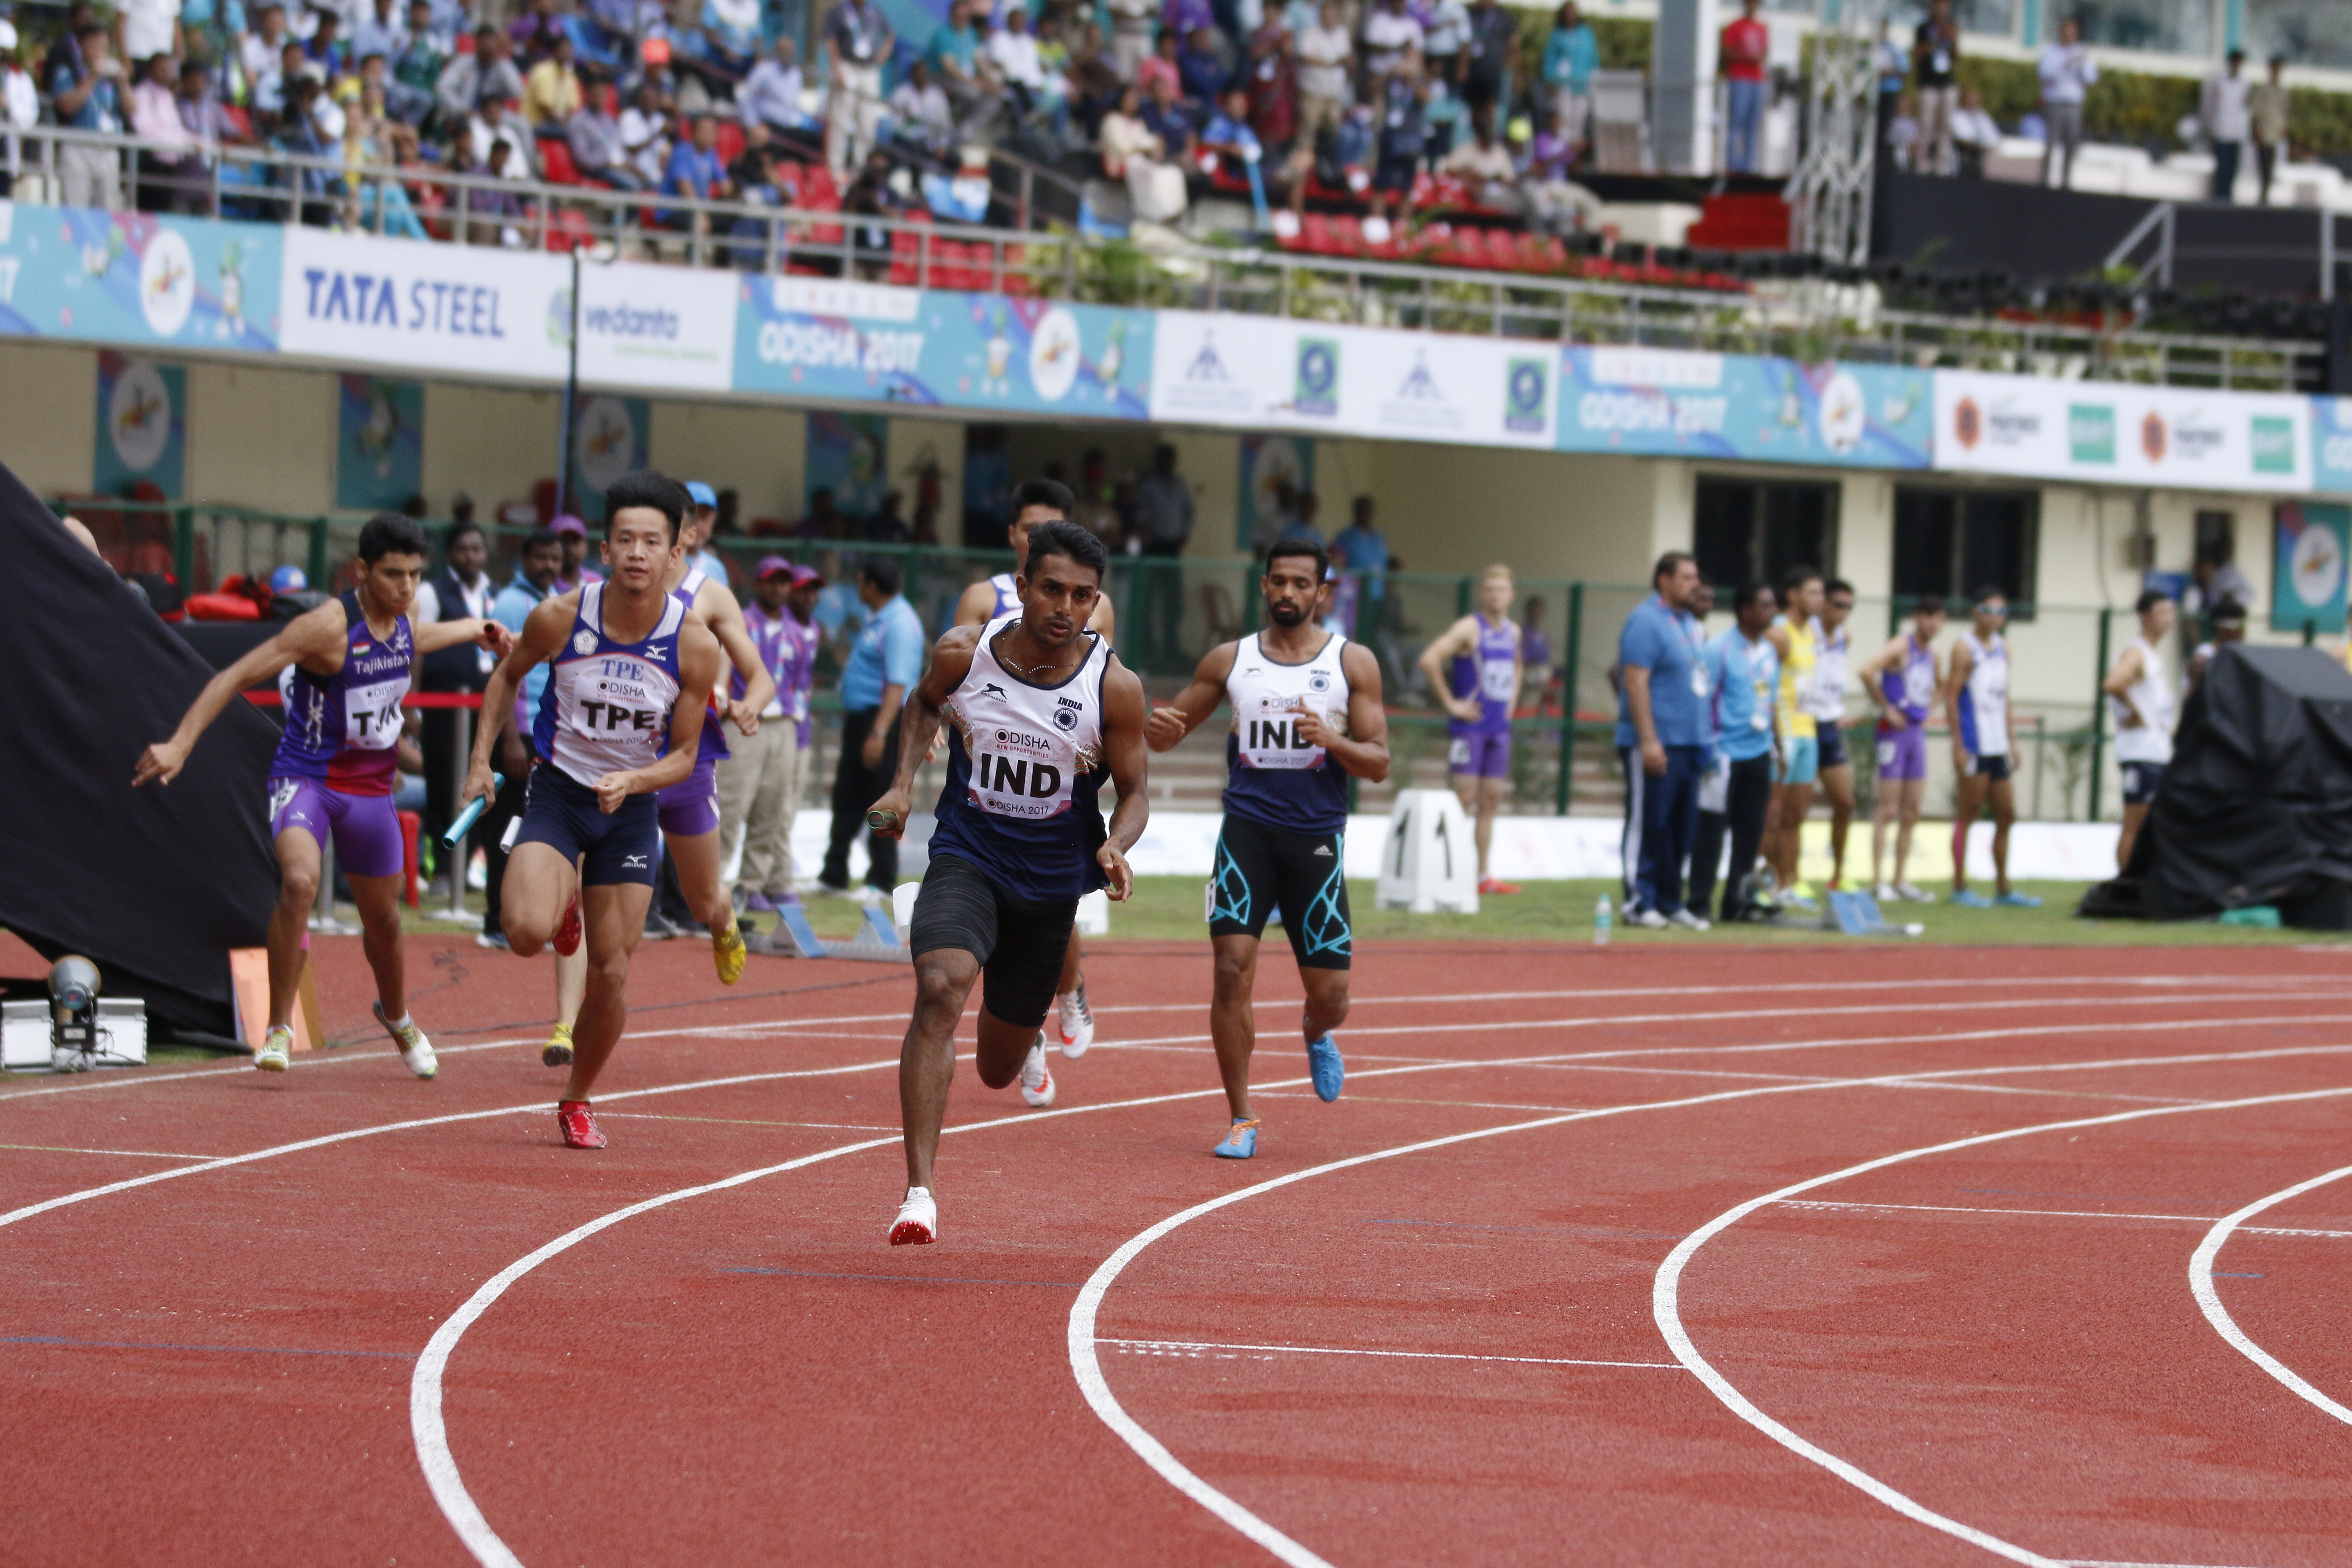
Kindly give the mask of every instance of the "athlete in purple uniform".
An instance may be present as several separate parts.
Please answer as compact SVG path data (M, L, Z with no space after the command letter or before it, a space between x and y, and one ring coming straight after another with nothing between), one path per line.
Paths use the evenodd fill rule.
M1449 763L1454 787L1465 810L1474 813L1480 893L1513 894L1520 889L1489 875L1492 828L1509 774L1510 721L1524 673L1521 632L1507 616L1515 596L1511 568L1498 564L1488 568L1480 581L1480 613L1462 618L1423 650L1418 665L1451 717Z
M1893 638L1860 668L1859 674L1880 715L1875 733L1877 789L1874 815L1872 854L1874 894L1883 902L1899 899L1927 902L1934 898L1907 880L1907 861L1927 780L1927 729L1943 681L1939 661L1933 644L1945 626L1946 608L1941 597L1927 596L1915 603L1911 629ZM1892 882L1884 876L1885 836L1890 819L1897 824Z
M436 1064L428 1038L407 1016L398 896L404 869L403 839L392 799L403 702L417 658L469 641L503 654L512 642L504 627L478 617L414 626L410 615L424 566L426 544L416 522L404 516L381 512L361 530L359 586L302 615L207 682L170 740L149 746L137 763L133 784L169 783L181 772L199 737L234 697L284 672L285 731L269 772L271 827L281 868L281 895L268 929L269 1017L256 1067L283 1072L290 1064L292 1015L304 963L308 920L321 874L321 846L331 838L362 917L365 952L379 985L375 1014L392 1034L410 1071L432 1079Z

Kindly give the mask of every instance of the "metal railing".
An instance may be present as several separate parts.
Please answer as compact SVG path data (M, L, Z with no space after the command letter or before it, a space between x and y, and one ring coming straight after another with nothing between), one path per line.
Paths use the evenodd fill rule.
M1743 293L1192 244L1162 253L1051 232L508 180L425 167L386 168L245 146L207 149L195 179L124 171L150 187L197 197L216 215L541 250L607 241L634 256L774 274L789 270L1130 306L1221 310L1510 337L1786 355L1811 363L1832 359L2250 390L2290 390L2316 384L2326 350L2316 342L2222 337L1877 309L1874 290L1817 279L1757 284ZM37 171L54 181L60 149L80 145L131 153L152 146L137 139L38 126L24 132Z

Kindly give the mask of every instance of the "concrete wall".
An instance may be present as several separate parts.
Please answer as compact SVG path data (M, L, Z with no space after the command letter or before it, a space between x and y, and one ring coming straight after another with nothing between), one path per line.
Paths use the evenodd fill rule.
M198 363L189 365L185 500L228 502L267 510L317 515L333 510L339 379L332 374L245 363Z
M0 340L0 459L37 493L85 492L91 487L98 424L96 408L97 355L88 349L43 345L23 340Z

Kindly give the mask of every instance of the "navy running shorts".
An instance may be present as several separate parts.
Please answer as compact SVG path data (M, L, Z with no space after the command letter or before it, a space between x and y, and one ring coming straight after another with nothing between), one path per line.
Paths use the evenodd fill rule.
M515 845L535 842L547 844L569 859L580 860L582 885L656 884L661 856L655 795L648 794L631 795L612 815L602 812L594 790L577 782L551 763L534 765L528 783L526 803Z
M1076 901L1038 902L1009 896L974 864L944 850L931 857L908 924L908 948L915 959L938 950L960 950L972 954L982 966L982 1007L1000 1021L1022 1029L1041 1027L1055 995L1076 914Z
M1351 966L1351 927L1344 872L1344 834L1299 834L1269 827L1228 811L1225 815L1215 851L1214 873L1209 885L1208 921L1211 936L1244 935L1257 940L1278 907L1298 967L1346 970Z

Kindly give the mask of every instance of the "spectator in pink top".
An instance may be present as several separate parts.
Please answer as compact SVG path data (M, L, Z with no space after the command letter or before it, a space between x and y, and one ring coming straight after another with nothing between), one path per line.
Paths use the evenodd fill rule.
M1726 167L1729 172L1749 174L1757 172L1762 118L1769 91L1766 66L1769 46L1769 28L1758 18L1761 0L1742 0L1742 16L1722 28L1719 46L1720 67L1727 87Z

